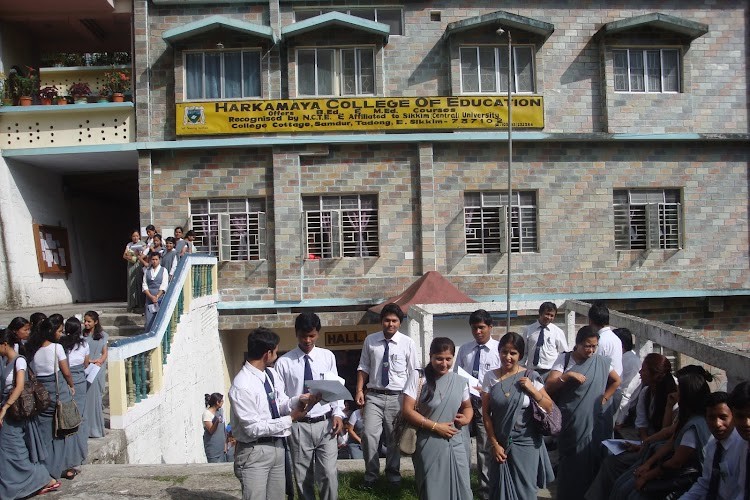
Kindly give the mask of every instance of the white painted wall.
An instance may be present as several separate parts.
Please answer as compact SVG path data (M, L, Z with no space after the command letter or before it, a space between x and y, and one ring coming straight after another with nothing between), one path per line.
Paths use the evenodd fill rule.
M164 388L159 395L152 395L130 412L139 414L133 419L128 415L129 424L125 427L128 461L132 464L155 464L206 463L202 439L203 433L201 418L204 410L204 394L218 392L226 396L229 386L229 377L218 329L218 312L214 303L194 309L182 315L164 373ZM224 415L229 415L228 398L225 398Z

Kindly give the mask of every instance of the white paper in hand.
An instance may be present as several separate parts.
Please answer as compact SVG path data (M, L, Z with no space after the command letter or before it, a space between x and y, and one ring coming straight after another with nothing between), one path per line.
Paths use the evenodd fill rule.
M467 379L469 383L469 391L472 396L480 397L479 390L475 387L481 386L480 381L472 376L462 368L458 365L456 372L459 375Z
M90 363L84 370L87 382L90 384L93 384L100 370L100 366L93 363Z
M340 400L352 400L354 399L349 390L338 380L309 380L306 384L311 394L321 394L321 402L325 403L329 403Z

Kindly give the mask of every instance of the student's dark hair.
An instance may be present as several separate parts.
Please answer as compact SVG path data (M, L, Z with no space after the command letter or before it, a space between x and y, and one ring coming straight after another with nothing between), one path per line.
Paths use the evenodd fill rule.
M593 302L589 310L588 315L589 320L594 324L600 326L609 325L609 310L603 301L598 300Z
M630 330L626 328L618 328L613 330L613 333L619 338L622 343L623 348L624 352L632 350L634 346L633 336Z
M149 253L149 260L152 257L156 256L160 258L161 260L161 254L159 252L155 252L153 251Z
M313 330L321 331L322 326L321 321L318 315L312 312L304 312L299 314L295 320L295 334L305 334Z
M160 241L163 241L162 236L160 233L155 233L154 237L153 237L154 239L159 238Z
M380 320L384 319L388 315L396 315L401 323L405 316L399 305L395 303L390 303L385 305L381 311L380 316Z
M540 306L538 311L540 316L547 313L549 311L554 311L556 314L558 309L555 303L547 301L548 302L543 302Z
M705 377L698 373L690 371L678 377L679 405L679 409L677 426L675 432L679 432L691 417L705 414L705 403L706 399L711 392Z
M210 394L205 394L205 405L208 409L208 407L212 407L214 406L224 399L223 395L219 393L214 393Z
M694 365L687 365L677 371L676 375L678 378L684 375L689 374L695 374L700 376L704 378L708 382L713 381L713 375L709 372L702 366L692 364Z
M154 225L152 224L150 224L146 226L146 231L147 231L151 230L156 231L156 229Z
M500 338L498 348L498 353L505 345L511 344L519 353L519 359L523 358L525 354L525 342L523 336L513 331L507 333Z
M13 318L6 328L6 330L14 337L13 344L20 344L20 340L17 333L20 329L31 323L21 316Z
M729 396L728 404L732 410L738 410L750 408L750 382L746 381L742 381L734 387Z
M103 336L102 334L103 328L100 322L99 315L96 311L90 310L84 314L84 318L87 316L91 318L95 323L92 335L93 340L101 340Z
M279 335L267 328L263 327L260 327L253 330L248 334L247 343L247 356L250 361L261 359L266 352L272 351L278 346L280 339Z
M647 416L650 424L654 431L659 431L662 427L664 414L666 409L667 399L669 394L677 391L677 386L672 375L672 368L671 363L667 357L657 353L650 353L644 359L642 366L648 370L653 381L652 385L647 388L649 400L648 408L653 408L653 411L649 411Z
M423 403L427 403L433 399L436 388L436 374L431 362L424 367L424 373L425 381L423 385L420 397L420 401ZM450 351L455 356L455 344L450 338L444 337L437 337L432 340L429 351L430 355L440 354L446 351Z
M41 322L37 330L33 331L26 345L26 356L29 361L33 360L34 356L45 341L56 343L55 334L59 327L63 325L65 319L59 314L53 314Z
M707 396L705 400L705 409L707 410L721 404L727 404L728 407L729 396L726 392L722 391L715 391Z
M182 226L177 226L174 228L174 232L175 231L179 229L180 231L184 231Z
M39 312L35 312L30 315L29 320L32 325L32 329L33 329L39 325L43 320L47 319L47 315L45 313Z
M81 345L85 344L85 339L83 335L81 321L74 316L67 319L64 326L64 335L60 338L60 343L68 353L69 352Z
M185 233L185 237L195 236L195 231L193 230L189 230Z
M6 328L0 328L0 344L7 344L12 347L16 342L14 339L14 334Z
M171 236L170 236L163 240L166 242L175 244L176 242L175 238Z
M471 313L469 317L469 324L472 325L476 324L483 323L488 326L493 326L493 321L492 317L489 312L483 309L478 309Z
M595 338L599 339L599 335L598 332L588 325L586 325L579 329L576 335L575 343L579 344L583 343L586 339L591 338Z

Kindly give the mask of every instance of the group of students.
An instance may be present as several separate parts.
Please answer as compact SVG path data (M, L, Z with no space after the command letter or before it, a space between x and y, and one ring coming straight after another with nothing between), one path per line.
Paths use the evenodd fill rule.
M122 258L128 263L127 272L127 311L132 312L143 312L146 317L146 331L150 328L162 298L166 292L169 281L173 279L179 259L185 255L194 252L195 231L190 230L183 236L183 228L179 226L174 229L174 236L165 238L157 232L155 226L150 224L146 228L147 240L141 241L141 232L134 230L131 234L131 240L127 244L123 253Z
M59 478L73 479L80 471L80 467L88 456L88 437L104 437L104 419L102 411L102 395L106 384L107 334L102 329L97 311L87 311L82 321L75 316L66 320L59 314L33 313L29 319L16 316L6 328L0 330L0 378L3 385L0 412L0 499L15 499L55 491L61 487ZM32 373L49 393L51 402L39 415L21 420L14 420L8 410L20 396ZM83 419L76 433L57 437L54 428L55 408L58 400L62 402L74 400ZM99 368L93 371L88 379L86 373L90 364Z

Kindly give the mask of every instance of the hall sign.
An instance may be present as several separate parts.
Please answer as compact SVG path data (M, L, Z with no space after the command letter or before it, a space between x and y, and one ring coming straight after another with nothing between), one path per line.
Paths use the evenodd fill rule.
M366 331L340 331L336 332L327 332L325 335L325 344L327 347L334 346L361 346L363 343L367 335Z
M200 102L196 103L177 103L176 108L176 135L262 134L273 133L359 131L460 130L464 129L505 130L508 125L507 96L456 96L450 97L345 98ZM544 114L543 97L536 95L519 95L512 98L513 128L540 129L544 127Z

